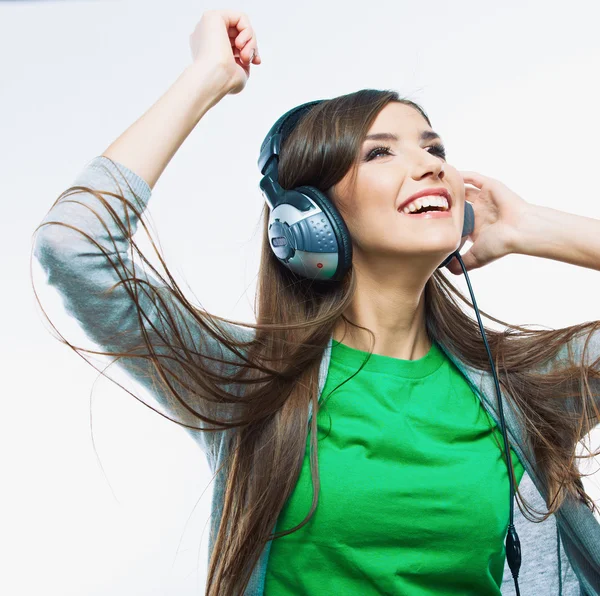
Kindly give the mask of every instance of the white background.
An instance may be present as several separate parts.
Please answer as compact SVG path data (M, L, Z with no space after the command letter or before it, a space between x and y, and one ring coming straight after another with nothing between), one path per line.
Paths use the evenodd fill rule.
M8 595L197 595L204 592L211 484L205 456L187 434L108 381L52 335L36 303L30 280L31 235L52 204L89 160L98 155L161 96L191 61L188 38L205 9L234 8L247 12L257 33L262 64L253 67L246 89L211 109L179 150L156 185L148 210L170 269L212 313L253 322L252 308L259 257L261 196L257 163L259 146L274 121L297 104L368 88L391 88L422 105L446 143L449 164L499 179L529 202L600 220L600 169L598 162L600 86L599 3L595 0L560 2L405 1L373 2L220 2L148 0L133 2L0 2L0 164L2 291L2 413L0 417L1 489L0 592ZM479 308L511 323L558 328L600 318L600 271L517 254L470 273ZM73 342L80 336L34 260L31 270L42 304L61 332ZM600 499L600 475L583 480L592 498ZM469 296L463 278L448 275Z

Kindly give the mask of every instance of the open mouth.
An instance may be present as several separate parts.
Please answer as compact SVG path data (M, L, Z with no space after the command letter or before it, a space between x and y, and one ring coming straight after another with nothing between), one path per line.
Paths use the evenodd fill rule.
M420 215L425 213L442 212L446 212L450 211L452 202L449 194L442 191L435 192L432 188L430 194L424 194L428 191L422 191L418 193L415 199L409 202L405 202L397 209L402 213L408 215Z
M436 219L440 218L451 217L451 208L446 209L442 207L436 206L427 206L423 207L416 211L408 213L404 211L399 209L398 211L401 215L410 217L415 218L424 218L428 219L431 218Z
M444 208L437 206L426 206L421 208L416 211L406 214L409 215L414 215L423 213L428 212L446 212L450 210L449 208Z

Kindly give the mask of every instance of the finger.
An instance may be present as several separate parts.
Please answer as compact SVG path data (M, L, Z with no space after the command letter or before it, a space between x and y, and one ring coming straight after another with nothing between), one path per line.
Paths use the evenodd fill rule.
M232 48L234 51L234 56L239 57L239 59L249 65L252 61L256 64L260 64L261 61L256 44L255 38L252 37L244 44L242 48L237 48L240 44L236 39L236 43L232 43Z
M228 30L231 29L236 28L240 31L250 26L250 22L248 17L245 13L238 11L223 9L217 11L226 21L228 26Z
M240 33L234 40L231 40L233 44L232 47L238 48L240 57L243 57L244 61L249 64L253 62L256 64L260 64L261 60L258 54L257 41L255 36L251 28L248 28Z
M466 187L465 185L465 201L469 202L473 206L479 203L482 199L482 191L476 188Z
M252 38L253 33L252 28L248 27L248 28L242 30L233 41L236 48L242 51L245 46Z
M480 188L483 186L486 181L486 177L481 175L476 172L470 171L459 171L465 183L471 184Z
M462 261L463 259L464 266L467 272L480 268L483 264L474 256L472 249L471 249L461 256ZM460 270L462 273L462 267L457 263Z
M241 31L250 26L249 23L243 24L242 17L243 13L239 12L223 10L214 10L206 12L213 12L217 14L225 24L227 29L227 33L230 38L234 38L238 36Z
M240 30L239 32L237 28L231 28L227 31L232 48L242 50L247 43L253 39L254 43L255 53L255 57L254 62L259 65L261 62L260 56L258 52L256 35L253 32L249 40L248 38L245 43L240 43L240 39L236 39L241 36ZM243 47L238 47L241 45Z

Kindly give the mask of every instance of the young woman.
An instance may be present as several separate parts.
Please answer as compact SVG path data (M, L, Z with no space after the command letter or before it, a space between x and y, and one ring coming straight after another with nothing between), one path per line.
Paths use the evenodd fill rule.
M491 368L480 328L457 301L473 306L446 278L439 265L461 248L464 215L468 200L476 214L471 247L463 259L466 270L481 267L508 254L518 252L597 269L600 258L600 222L529 204L498 181L472 172L461 173L446 161L445 151L422 108L390 91L366 89L317 103L282 140L277 171L282 189L308 185L320 189L342 217L351 238L352 264L337 282L299 276L276 257L269 235L269 209L265 206L262 256L259 273L255 324L227 320L189 303L167 270L167 280L144 258L133 239L156 182L178 148L207 111L226 95L243 91L253 65L261 64L256 35L246 14L226 9L205 12L190 39L194 61L157 103L79 174L73 185L58 198L38 229L34 253L70 312L101 351L69 345L76 351L116 356L121 367L151 391L201 445L215 474L207 594L500 594L515 590L503 548L509 520L509 470L528 511L547 508L540 522L517 510L515 520L523 552L519 580L523 594L600 594L600 529L575 461L575 447L597 423L600 394L600 321L554 330L527 330L485 315L508 328L503 332L485 329L502 391L511 458L506 462ZM423 190L433 202L410 207L414 195ZM330 231L323 227L319 242L333 243ZM416 210L438 210L436 217L410 214ZM448 269L460 274L460 264L454 258ZM154 271L150 274L134 260L138 257Z

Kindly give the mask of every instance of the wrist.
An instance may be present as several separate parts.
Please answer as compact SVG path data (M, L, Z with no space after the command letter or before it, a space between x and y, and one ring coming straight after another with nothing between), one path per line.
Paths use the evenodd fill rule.
M199 62L194 62L185 68L184 75L189 81L192 91L198 99L200 105L205 108L204 112L219 102L223 97L229 93L228 82L228 77L224 69L215 65L206 65Z
M527 216L523 218L520 228L520 236L516 251L520 254L551 259L600 271L600 220L574 214L539 205L531 205Z

